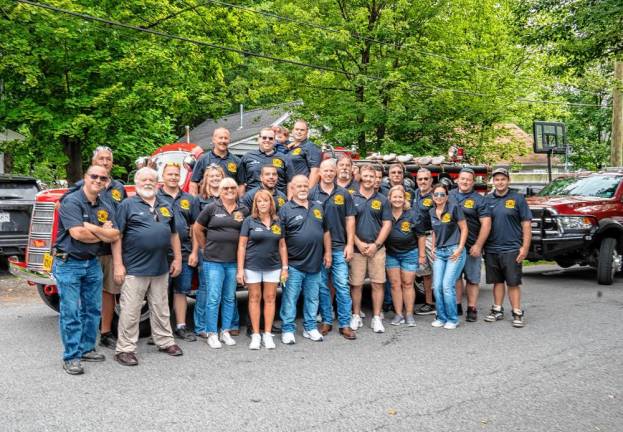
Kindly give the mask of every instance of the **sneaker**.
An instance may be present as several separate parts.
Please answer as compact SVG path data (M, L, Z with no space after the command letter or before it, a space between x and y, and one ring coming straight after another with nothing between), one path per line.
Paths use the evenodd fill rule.
M398 326L405 323L405 320L403 316L398 314L396 315L395 315L390 324L396 326Z
M311 340L315 342L318 342L323 341L323 337L321 333L316 329L312 329L312 330L303 332L303 337L304 337Z
M458 325L457 323L447 322L446 322L443 327L445 329L451 330L456 329Z
M112 332L109 332L101 334L100 339L99 345L110 349L115 350L116 348L117 340L113 333Z
M384 313L385 312L381 311L379 316L381 320L384 320L385 318Z
M436 313L436 310L435 305L426 303L420 307L415 313L417 315L430 315Z
M236 341L232 338L229 331L223 331L221 334L220 340L228 346L232 346L236 345Z
M416 327L416 324L415 319L413 315L407 315L405 320L408 327Z
M207 339L207 343L209 347L214 349L218 349L222 348L222 345L218 339L218 338L217 334L212 333L211 335L210 333Z
M263 333L262 336L262 343L266 349L275 349L276 347L273 338L273 334L269 333Z
M384 327L381 319L380 316L374 316L371 321L371 326L374 332L377 333L382 333L386 332Z
M474 307L468 307L466 317L466 321L469 322L476 322L477 320L478 312L477 314L477 309Z
M456 305L457 309L457 314L458 316L462 316L463 315L463 311L462 304L460 303Z
M295 336L293 332L283 332L281 338L282 343L288 345L292 345L296 343L295 338Z
M525 326L524 315L524 311L522 310L519 312L513 310L512 315L513 315L513 319L512 323L513 327L520 328L524 327Z
M100 362L105 361L106 357L103 354L99 353L94 349L90 351L83 354L82 353L81 359L82 361L93 362Z
M259 333L253 333L251 337L251 341L249 345L249 349L252 350L259 350L261 346L261 337Z
M437 319L431 323L431 325L432 327L439 328L443 327L445 324L445 323Z
M208 333L204 331L199 331L201 332L196 333L196 336L202 339L207 339L208 337Z
M361 310L359 315L362 319L366 317L366 315L364 311L362 310Z
M363 327L363 322L360 316L361 315L353 314L351 317L350 324L350 328L355 331L362 327Z
M179 327L175 329L174 334L177 337L185 341L190 342L196 341L196 336L193 332L189 330L184 326L183 327Z
M492 305L490 312L484 319L485 322L493 322L504 319L504 308L502 307L498 310L493 306Z
M84 373L84 370L79 359L72 359L63 362L63 368L65 372L71 375L79 375Z

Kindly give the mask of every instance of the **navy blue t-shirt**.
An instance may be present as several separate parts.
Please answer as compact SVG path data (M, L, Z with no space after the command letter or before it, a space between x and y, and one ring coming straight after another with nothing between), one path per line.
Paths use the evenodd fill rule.
M205 198L200 196L198 196L199 209L199 213L209 204L219 200L219 196L209 196Z
M290 148L287 156L291 162L294 172L292 176L297 175L302 175L309 176L312 168L318 168L322 160L321 149L308 139L294 148Z
M162 201L167 203L173 210L177 233L179 234L181 245L182 256L185 261L187 259L192 250L192 242L190 232L192 226L197 218L200 211L199 200L191 194L184 192L178 193L176 197L172 197L165 192L163 188L158 191L158 198ZM172 249L168 255L172 256Z
M244 221L240 232L240 236L248 237L244 268L255 271L273 271L281 268L281 260L279 252L279 242L283 235L283 228L280 220L273 220L269 228L258 219L248 216Z
M323 206L325 217L331 236L333 250L343 250L346 243L346 216L356 216L356 213L353 200L349 192L345 189L335 185L332 192L328 194L323 190L319 182L310 190L308 198L310 201Z
M421 215L426 215L433 206L432 194L432 190L426 194L421 194L419 189L415 191L415 196L413 200L413 207L417 207ZM422 226L425 231L431 231L432 229L431 222L430 218L426 217L422 217L421 220Z
M261 186L248 191L241 199L240 202L249 209L252 210L253 201L256 194L261 189ZM286 195L277 189L276 189L271 192L275 205L277 213L281 207L286 203L287 199Z
M442 213L441 218L437 218L436 209L434 206L429 210L430 221L435 234L435 247L438 248L458 245L460 241L460 230L458 224L459 221L466 220L461 207L451 202L447 202Z
M411 251L418 248L418 236L423 235L419 219L420 219L417 209L404 210L398 219L394 218L392 213L392 229L385 243L389 255L394 255Z
M468 228L468 238L466 244L467 248L473 246L477 240L479 233L480 233L481 223L480 219L486 217L490 217L490 212L485 202L485 197L473 190L467 193L463 193L456 189L450 192L449 200L457 204L462 210L465 216Z
M293 201L289 201L280 209L279 214L282 224L288 252L288 264L301 272L314 273L321 271L324 250L323 239L324 232L328 230L323 210L321 205L309 202L307 209Z
M70 254L73 258L80 259L91 259L101 254L101 247L104 242L90 243L85 243L72 238L69 232L70 228L77 227L82 227L84 222L102 226L107 220L113 222L113 226L118 227L114 220L114 211L111 206L98 197L93 205L88 199L81 188L64 196L59 209L59 215L57 236L55 247L59 251Z
M122 251L123 261L127 275L140 276L157 276L167 273L169 269L167 257L171 242L171 234L177 232L173 210L168 204L157 197L153 208L139 196L136 195L125 200L119 205L116 215L117 224L122 235Z
M231 263L237 261L237 250L241 227L244 220L249 214L248 208L238 203L231 213L228 212L220 199L207 205L197 218L195 222L206 228L206 243L204 253L204 260L222 263Z
M523 242L522 221L531 221L532 215L529 207L523 195L511 190L505 196L498 196L495 191L486 196L486 205L491 214L492 222L491 231L485 246L486 253L499 253L517 251L521 248Z
M237 181L239 177L238 172L239 171L240 159L235 155L228 151L226 155L222 158L214 153L212 149L208 152L203 154L196 162L192 172L191 182L199 183L203 178L205 170L210 164L218 164L224 171L225 175L232 178Z
M357 190L352 196L356 210L356 236L362 241L366 243L374 243L380 232L384 221L391 221L392 217L391 213L391 209L386 197L378 192L374 192L372 196L368 199Z
M345 189L352 195L357 191L359 190L360 186L358 182L356 180L352 179L351 180L346 186L343 186L344 190Z
M278 176L277 187L281 192L285 192L287 184L293 176L293 168L288 158L283 154L274 152L269 155L258 149L245 153L241 161L239 171L239 180L241 184L245 183L248 191L261 186L260 176L262 167L268 165L276 168Z

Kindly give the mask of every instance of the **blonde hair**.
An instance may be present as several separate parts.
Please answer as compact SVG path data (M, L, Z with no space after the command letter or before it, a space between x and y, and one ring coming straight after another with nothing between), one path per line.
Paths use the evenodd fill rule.
M212 164L208 166L205 170L201 181L199 187L199 195L204 198L208 198L209 194L208 175L212 172L218 172L221 176L221 180L226 177L223 168L220 166Z
M404 201L403 208L403 210L408 210L412 207L411 206L409 202L406 198L406 192L403 186L401 185L398 185L391 187L389 191L388 192L387 197L390 202L390 206L391 204L391 196L394 192L398 192L402 193Z
M273 197L267 190L261 189L256 192L253 200L251 214L253 218L259 219L259 211L257 207L257 202L259 198L265 198L269 200L269 214L272 221L278 219L276 208Z

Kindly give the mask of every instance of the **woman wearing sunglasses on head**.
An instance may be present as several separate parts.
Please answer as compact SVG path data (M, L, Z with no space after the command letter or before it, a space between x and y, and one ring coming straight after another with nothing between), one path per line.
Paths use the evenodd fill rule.
M434 205L429 211L431 223L433 230L433 291L435 296L437 317L432 323L432 327L443 327L447 329L455 329L459 323L457 313L455 283L463 268L467 256L464 248L468 234L467 226L464 215L460 207L453 203L448 202L448 188L442 184L436 184L433 189L432 193ZM419 255L422 259L422 251Z

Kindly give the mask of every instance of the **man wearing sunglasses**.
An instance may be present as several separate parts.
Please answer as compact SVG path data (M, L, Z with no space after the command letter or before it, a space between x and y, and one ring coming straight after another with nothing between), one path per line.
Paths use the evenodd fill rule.
M110 243L118 239L119 231L113 221L114 210L98 196L109 180L107 168L96 166L91 166L84 177L82 186L79 190L69 193L60 204L58 230L54 251L53 273L58 286L60 298L60 333L64 348L63 359L63 368L69 374L76 375L84 373L81 361L103 362L106 358L95 350L98 326L100 320L102 296L101 291L103 273L97 257L101 249L102 243Z
M436 310L433 298L432 287L432 248L433 244L432 239L432 227L430 217L422 217L420 220L422 228L426 234L426 251L427 263L416 272L417 276L422 276L425 293L425 303L414 313L418 315L426 315L435 314ZM413 206L418 208L420 215L428 215L433 205L432 194L432 183L433 185L432 173L427 168L420 168L417 172L416 178L417 188L413 202Z
M189 187L189 193L197 196L199 188L199 183L202 181L205 169L212 164L216 164L222 168L226 176L230 177L237 181L239 177L239 172L240 158L228 151L228 147L230 143L230 133L228 129L224 128L218 128L214 130L212 137L212 149L201 156L194 166Z

